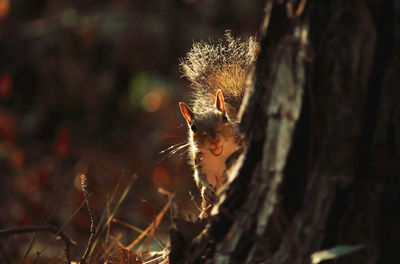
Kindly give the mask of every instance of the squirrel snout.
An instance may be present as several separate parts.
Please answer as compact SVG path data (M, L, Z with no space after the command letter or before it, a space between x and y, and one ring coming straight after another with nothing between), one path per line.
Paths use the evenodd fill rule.
M218 136L214 138L210 140L209 141L210 145L218 146L220 142L220 136Z
M218 135L217 137L213 138L210 140L209 141L209 149L211 153L215 156L220 156L222 154L223 150L223 146L220 135L219 137Z

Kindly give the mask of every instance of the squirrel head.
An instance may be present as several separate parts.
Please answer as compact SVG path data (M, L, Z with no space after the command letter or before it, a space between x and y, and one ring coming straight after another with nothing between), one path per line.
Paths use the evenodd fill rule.
M227 114L222 93L219 89L216 94L214 107L211 108L207 111L199 113L193 112L191 108L182 102L179 103L180 109L190 129L190 134L194 144L201 152L209 150L214 156L219 156L223 153L224 143L230 140L233 140L234 135L235 123L231 121Z

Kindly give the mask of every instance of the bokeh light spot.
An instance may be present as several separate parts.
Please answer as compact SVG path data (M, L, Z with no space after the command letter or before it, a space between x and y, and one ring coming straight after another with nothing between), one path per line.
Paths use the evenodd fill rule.
M3 18L4 18L9 14L10 6L9 0L0 0L0 19Z
M141 101L143 97L146 93L148 89L149 83L149 76L145 73L139 73L131 80L130 85L130 91L129 95L130 101L132 105L137 106L141 104Z
M164 93L162 88L157 87L148 92L143 98L142 103L144 109L148 112L154 112L160 109L161 106L165 98Z

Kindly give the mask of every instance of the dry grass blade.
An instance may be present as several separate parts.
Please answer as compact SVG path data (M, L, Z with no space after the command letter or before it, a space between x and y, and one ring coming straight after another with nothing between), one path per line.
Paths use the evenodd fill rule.
M143 233L146 230L143 230L137 227L125 222L118 219L113 219L112 221L113 223L117 223L122 225L138 233L139 234ZM157 242L160 247L160 248L164 248L166 246L154 236L152 236L149 232L148 234L149 238L153 239L156 243Z
M106 228L106 234L104 243L107 244L108 242L108 240L110 236L110 225L107 225ZM108 219L110 216L110 205L107 201L106 203L106 207L105 210L106 218ZM108 199L108 196L107 197Z
M110 208L110 205L114 203L114 198L115 200L116 193L119 188L120 182L118 182L114 188L110 198L106 200L106 207ZM104 213L102 214L97 227L96 229L96 233L100 233L99 232L101 228L104 224L107 218L108 219L110 217L110 213L105 211Z
M115 217L112 221L113 223L117 223L122 225L140 234L141 233L145 231L137 227L132 225L132 224L127 223L118 219L115 219Z
M322 261L333 259L352 253L361 249L365 246L363 245L354 245L356 246L350 245L342 245L326 250L321 250L316 252L311 255L311 263L314 264L320 263Z
M120 182L118 182L114 188L110 198L106 200L106 207L110 208L110 207L114 202L114 200L116 196L117 191L118 191L120 186ZM100 230L103 226L107 218L108 219L110 216L110 212L105 211L103 214L102 214L97 227L96 229L96 233L99 233Z
M109 208L104 211L103 212L99 221L96 229L96 233L99 234L100 229L105 225L106 221L110 216L110 207L114 202L116 198L116 194L119 189L120 183L121 182L117 182L116 186L115 186L111 195L112 196L107 196L108 198L106 201L106 208ZM101 252L100 254L96 255L95 260L98 260L104 258L104 256ZM109 252L111 248L109 245L106 250L102 253L109 253ZM98 242L96 238L93 245L93 248L95 248ZM107 241L110 234L106 234L107 237L106 237L105 241ZM109 230L109 225L106 225L106 231Z
M152 230L158 227L162 219L170 207L171 201L168 201L168 202L161 211L153 222L153 223L148 226L130 245L125 248L126 250L130 250L131 249L144 237ZM150 234L152 234L151 232Z
M123 244L119 241L122 236L122 234L118 234L118 235L119 236L115 237L111 235L110 236L111 240L112 238L112 242L108 248L109 249L111 249L114 244L116 244L121 248L125 248Z
M103 233L105 229L110 223L114 217L117 211L129 192L137 178L138 177L134 174L129 182L125 187L121 195L116 203L113 208L111 212L107 217L107 212L104 212L102 217L100 221L99 222L98 227L96 231L97 235L90 252L89 251L88 259L89 261L92 252L93 250L99 242L100 237L102 233ZM115 196L116 191L118 187L116 187L113 192L112 197L112 201Z
M120 238L121 240L122 235L121 233L117 233L119 234L115 237L111 235L110 234L111 243L109 244L108 245L106 249L105 248L105 252L110 253L111 250L115 243L116 244L118 240L119 243Z
M156 261L166 257L165 255L161 255L163 256L159 256L153 259L143 262L143 264L147 264L152 263Z
M141 239L147 235L147 234L151 229L153 224L150 224L136 239L128 246L124 248L127 250L129 250L133 248Z
M167 256L167 258L160 262L159 264L169 264L169 259Z
M150 251L150 247L151 239L149 238L153 238L155 233L156 228L158 227L161 222L162 219L170 207L171 201L170 199L169 201L165 207L163 209L158 215L155 220L149 233L146 251L148 252Z

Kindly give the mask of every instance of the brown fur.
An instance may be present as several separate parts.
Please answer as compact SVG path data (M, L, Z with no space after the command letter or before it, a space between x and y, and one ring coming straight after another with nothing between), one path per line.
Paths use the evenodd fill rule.
M193 90L193 110L197 113L205 112L211 108L217 91L221 90L224 96L227 107L227 114L232 121L236 121L239 108L246 89L246 83L247 77L252 70L256 60L258 44L253 36L245 40L233 37L228 30L225 35L225 40L215 44L203 42L195 43L187 55L181 62L181 66L183 74L191 83Z
M216 201L216 193L225 181L224 176L224 171L226 167L226 162L230 155L242 147L243 137L239 132L238 123L238 112L247 86L247 77L252 70L256 59L256 50L258 46L255 40L251 37L243 41L238 38L233 38L228 31L225 36L225 42L221 41L214 45L203 42L195 43L181 64L184 75L191 83L193 90L193 111L185 103L180 103L181 111L189 126L189 149L194 171L194 177L203 197L203 211Z

